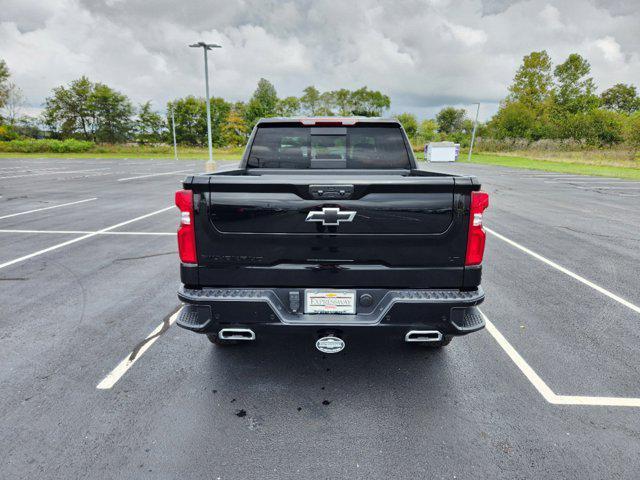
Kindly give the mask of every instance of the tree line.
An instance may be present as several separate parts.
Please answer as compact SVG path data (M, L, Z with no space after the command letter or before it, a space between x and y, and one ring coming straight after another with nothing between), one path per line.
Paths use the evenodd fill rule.
M206 145L206 99L190 95L167 102L165 114L155 111L150 101L135 106L126 95L100 82L93 82L84 76L65 85L54 88L51 95L45 100L43 114L37 119L4 115L0 117L0 125L5 125L5 131L0 130L0 140L21 136L44 136L55 139L75 139L101 143L137 142L141 144L171 142L172 117L175 122L175 130L178 143L197 146ZM343 89L321 92L314 86L305 87L300 97L291 96L279 98L274 86L267 79L260 79L252 96L247 102L229 102L218 96L210 99L213 144L218 147L244 145L251 130L259 119L265 117L306 115L317 116L350 115L367 116L380 116L391 106L390 97L365 86L356 90ZM4 111L9 102L9 90L17 88L8 82L9 75L5 63L0 60L0 111Z
M566 60L554 67L548 54L545 50L532 52L524 57L511 85L506 99L501 103L499 111L487 124L487 134L496 139L521 138L533 141L543 139L572 139L596 146L607 146L627 141L640 145L640 100L635 86L619 83L605 90L599 95L594 81L590 74L591 68L589 62L578 54L570 54Z
M570 140L582 145L594 147L610 147L624 142L634 149L640 148L640 98L634 85L619 83L605 90L599 95L594 81L590 74L591 68L589 62L579 54L572 54L562 63L554 67L548 54L545 50L532 52L524 57L509 88L507 97L500 103L498 112L487 122L478 125L478 137L506 142L518 140L530 143L545 139L564 141ZM445 107L433 118L419 122L415 115L404 113L397 116L416 144L437 140L454 140L467 147L473 126L464 109Z
M569 139L591 146L610 146L624 142L635 147L640 147L640 100L635 86L619 83L598 95L589 62L579 54L572 54L563 62L554 67L547 51L533 51L524 57L497 112L489 121L478 126L478 136L499 141L518 139L531 142L543 139L565 140ZM21 91L10 79L10 72L5 62L0 59L0 140L24 137L44 137L56 139L76 139L99 143L136 142L142 144L171 143L171 117L175 119L176 139L181 144L200 146L206 144L206 101L201 97L189 96L169 101L163 114L155 110L150 101L135 106L126 95L100 82L93 82L84 76L63 86L56 87L45 101L42 115L36 119L19 115L24 98ZM251 98L245 102L229 102L219 97L210 99L213 141L215 147L243 145L257 120L263 117L304 115L317 116L382 116L392 107L389 96L364 86L356 90L341 89L322 92L313 86L306 87L300 96L279 97L274 86L267 79L260 79ZM449 106L441 109L433 118L420 120L410 112L394 115L403 125L415 146L436 140L452 140L468 146L473 126L464 109Z

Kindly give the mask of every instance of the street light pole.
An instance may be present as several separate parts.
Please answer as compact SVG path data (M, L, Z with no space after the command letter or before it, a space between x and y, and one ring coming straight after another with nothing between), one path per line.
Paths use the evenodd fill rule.
M176 161L178 160L177 145L176 136L175 125L174 108L172 104L171 109L172 130L173 138L174 152L174 156Z
M203 48L204 56L205 81L206 101L207 128L208 132L208 145L209 161L207 162L206 169L208 172L215 171L216 167L213 160L212 145L211 115L210 108L209 84L208 65L208 58L207 51L216 48L221 48L221 46L216 44L208 44L202 41L189 45L189 47L196 48Z
M477 124L480 105L479 101L477 104L477 109L474 122L471 141L468 157L468 160L470 163L471 159L472 153L476 132Z

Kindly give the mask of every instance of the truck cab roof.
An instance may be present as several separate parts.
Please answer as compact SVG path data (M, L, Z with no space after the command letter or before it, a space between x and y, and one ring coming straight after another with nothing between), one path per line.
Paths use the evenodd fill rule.
M303 116L295 116L291 117L275 117L263 118L258 121L257 125L267 124L292 123L300 123L306 126L320 126L327 125L336 126L334 125L351 126L360 123L391 124L400 125L398 120L390 118L353 116L348 117L328 116L323 117Z

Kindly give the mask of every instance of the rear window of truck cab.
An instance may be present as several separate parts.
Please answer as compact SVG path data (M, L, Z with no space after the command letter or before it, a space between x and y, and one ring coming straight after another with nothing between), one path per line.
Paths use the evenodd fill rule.
M410 169L411 165L407 149L401 129L397 126L386 124L362 124L351 126L334 127L318 126L265 124L258 127L248 157L247 168L319 169Z

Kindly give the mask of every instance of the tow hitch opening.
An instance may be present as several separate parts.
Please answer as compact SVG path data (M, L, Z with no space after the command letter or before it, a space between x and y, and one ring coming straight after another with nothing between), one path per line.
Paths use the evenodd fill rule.
M320 337L316 342L315 346L320 352L325 353L337 353L341 351L345 348L345 343L343 339L339 337L332 333Z

